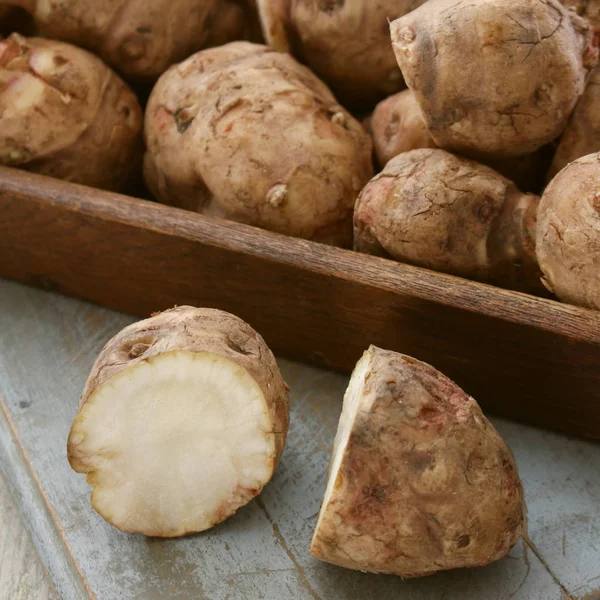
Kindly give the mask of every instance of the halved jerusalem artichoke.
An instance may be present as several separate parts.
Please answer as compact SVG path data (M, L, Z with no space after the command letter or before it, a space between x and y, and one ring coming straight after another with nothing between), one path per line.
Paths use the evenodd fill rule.
M286 388L273 355L259 334L239 318L219 310L179 307L127 327L107 343L94 365L85 387L68 440L68 460L75 471L87 474L87 480L93 487L91 502L97 512L120 530L153 536L172 537L205 530L228 518L257 495L271 478L284 446L289 420L289 404Z
M397 574L406 577L422 576L446 569L485 565L506 555L522 534L524 517L523 491L513 457L497 432L482 413L477 403L454 383L429 365L403 355L371 347L357 364L346 393L338 431L334 444L327 487L311 546L311 553L319 559L344 567L370 572Z

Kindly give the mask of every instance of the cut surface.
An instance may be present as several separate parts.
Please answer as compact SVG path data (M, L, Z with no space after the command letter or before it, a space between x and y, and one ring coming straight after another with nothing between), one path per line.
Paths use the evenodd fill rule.
M104 518L122 530L157 536L176 536L205 530L228 517L259 493L272 476L275 459L274 428L262 390L248 372L228 358L209 352L193 352L180 350L160 354L120 372L100 386L85 403L74 422L69 439L69 459L74 470L87 473L87 481L94 487L91 500L94 507Z
M313 539L319 530L323 518L326 513L329 501L335 488L341 486L340 476L339 471L347 444L352 430L363 393L366 376L370 369L372 356L366 352L357 364L345 393L342 412L333 446L327 484Z

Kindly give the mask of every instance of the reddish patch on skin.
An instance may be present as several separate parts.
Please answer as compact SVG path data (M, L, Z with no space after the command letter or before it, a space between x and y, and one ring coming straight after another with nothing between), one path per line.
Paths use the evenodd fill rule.
M511 474L509 474L506 479L505 482L505 486L508 493L511 496L515 495L518 485L517 479Z
M391 178L385 177L377 181L377 187L379 188L376 192L372 192L374 195L375 193L378 195L382 192L388 193L395 185L395 181Z
M230 123L225 129L225 133L230 133L232 131L233 127L233 123Z
M17 75L17 76L11 79L3 84L0 84L0 91L5 91L16 85L16 83L20 78L21 77Z
M425 405L420 409L419 416L420 419L431 421L435 420L439 416L439 412L438 408L433 405Z
M8 66L13 59L18 57L22 55L23 53L20 46L13 41L13 43L9 40L5 42L0 42L0 66Z
M164 107L161 106L156 109L155 116L156 129L162 133L166 129L168 128L170 123L172 122L172 118L170 114Z
M431 427L441 430L445 425L447 420L445 414L436 406L432 404L427 404L421 408L418 415L418 419L421 423L421 428L423 429Z
M223 521L229 517L231 513L226 511L222 505L218 510L217 515L217 519L215 523L215 524L223 522Z

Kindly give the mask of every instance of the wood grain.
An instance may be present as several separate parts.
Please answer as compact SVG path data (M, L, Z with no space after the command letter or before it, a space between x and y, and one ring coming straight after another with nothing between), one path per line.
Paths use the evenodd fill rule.
M38 556L22 521L18 509L13 500L4 479L0 476L0 600L55 600L57 597L47 573Z
M0 167L0 276L80 297L139 316L181 304L217 307L237 314L261 332L271 347L280 355L348 372L370 343L405 353L430 363L453 378L492 413L580 435L600 437L600 313L500 289L372 257L261 231L255 228L204 217L176 209Z
M442 600L596 600L600 587L600 503L600 443L577 439L497 419L492 421L512 449L523 481L528 508L529 534L534 551L518 543L508 557L485 568L455 570L416 580L354 572L321 563L309 555L308 549L326 482L327 466L348 377L280 359L283 375L291 388L291 420L287 444L275 476L259 497L218 527L201 534L173 540L159 540L118 532L91 509L85 477L72 471L66 458L66 440L84 382L95 358L108 338L132 321L131 317L75 300L0 279L0 408L0 460L0 471L4 468L37 547L54 579L59 596L65 600L203 600Z

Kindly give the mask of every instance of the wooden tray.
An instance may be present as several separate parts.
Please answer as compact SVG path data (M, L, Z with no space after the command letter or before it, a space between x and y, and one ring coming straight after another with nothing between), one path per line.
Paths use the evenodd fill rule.
M180 304L217 307L237 314L257 329L277 354L348 372L369 344L400 351L433 364L458 382L489 411L523 421L576 434L600 438L600 313L594 312L419 269L378 258L287 237L145 201L0 167L0 276L82 298L139 316Z
M518 543L507 558L483 568L454 570L415 580L356 572L321 563L309 555L309 544L326 484L326 475L347 376L279 359L282 374L291 387L291 421L286 447L274 477L258 498L225 522L205 533L172 540L147 538L119 532L95 513L89 503L90 488L83 475L72 472L66 457L66 441L81 390L93 362L106 340L132 321L131 317L83 302L0 279L0 472L8 482L38 551L49 571L60 600L303 600L600 600L600 443L578 440L494 418L493 422L513 452L526 489L529 541ZM2 554L2 540L8 535L0 514L0 599L7 600L42 600L32 589L21 586L15 594L1 585L15 553Z

